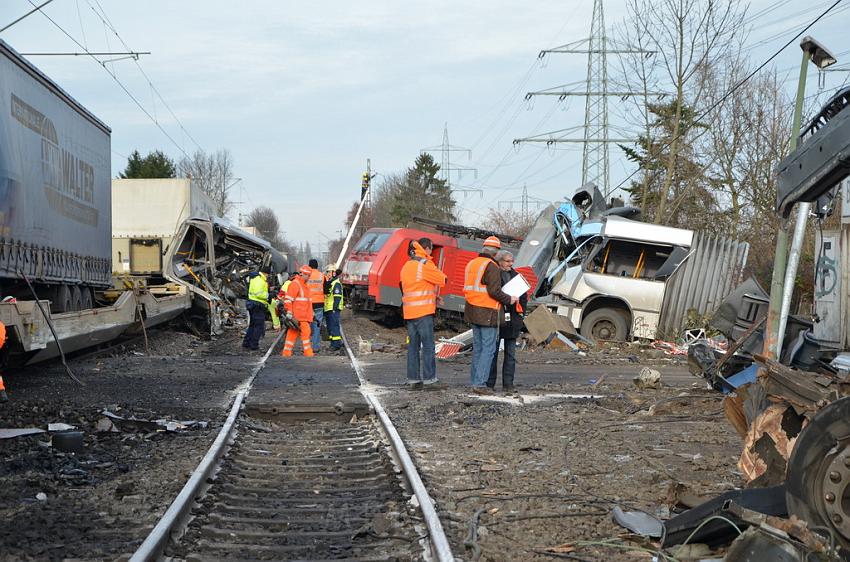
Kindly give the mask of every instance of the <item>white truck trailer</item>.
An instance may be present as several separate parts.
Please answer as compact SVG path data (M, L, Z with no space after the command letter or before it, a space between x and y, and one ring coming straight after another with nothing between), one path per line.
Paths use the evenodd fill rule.
M112 270L115 275L161 276L163 267L163 257L175 234L184 221L191 218L209 220L216 216L216 204L190 179L176 178L172 179L112 179Z

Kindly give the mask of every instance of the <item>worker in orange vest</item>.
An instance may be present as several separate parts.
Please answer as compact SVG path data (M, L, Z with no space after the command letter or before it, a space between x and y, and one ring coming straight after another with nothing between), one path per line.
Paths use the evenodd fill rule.
M318 268L319 266L317 259L310 259L308 262L311 272L307 284L312 304L313 314L313 319L311 322L311 340L314 353L318 353L320 349L321 335L321 329L324 313L324 276Z
M480 255L468 263L465 271L464 294L466 300L464 315L464 320L473 326L473 356L471 368L471 381L472 391L478 394L492 394L492 390L487 385L491 366L498 343L499 326L503 322L502 305L512 305L517 302L517 298L506 294L502 290L501 270L493 258L502 246L497 236L490 236L484 242Z
M8 398L2 376L0 372L0 402L4 402L8 401ZM6 339L6 328L4 324L0 321L0 350L4 347Z
M312 301L307 283L313 270L308 266L302 266L299 270L299 274L294 277L288 287L284 299L284 304L286 323L288 327L284 346L281 355L286 357L292 356L296 338L300 332L304 356L314 356L310 338L311 332L310 324L313 320L313 312Z
M447 277L434 263L431 257L433 244L429 237L410 242L411 259L404 264L400 273L400 282L402 293L403 316L406 322L409 340L407 354L407 382L411 390L423 389L434 390L442 387L436 376L434 332L434 320L438 297L438 288L445 286ZM422 375L420 375L420 346L422 351Z

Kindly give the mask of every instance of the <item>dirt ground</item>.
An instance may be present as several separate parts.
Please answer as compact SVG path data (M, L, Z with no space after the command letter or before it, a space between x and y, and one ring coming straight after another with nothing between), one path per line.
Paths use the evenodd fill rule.
M449 389L437 392L412 392L404 389L404 329L389 330L367 320L345 314L343 326L355 349L362 337L377 351L359 356L369 380L384 387L382 399L404 438L437 502L457 557L467 560L497 560L650 560L651 542L631 541L610 518L614 505L669 517L676 490L711 496L741 484L734 467L741 445L721 414L719 396L689 374L682 359L645 346L615 346L587 351L585 355L529 347L519 353L517 385L522 397L477 397L468 393L469 354L438 363L438 373ZM73 358L73 372L86 383L82 388L66 378L59 363L12 372L5 377L11 401L0 407L0 428L46 428L48 423L65 422L84 432L84 451L76 454L57 451L48 433L0 440L0 514L7 523L0 531L0 560L121 560L141 542L182 486L220 427L235 388L247 378L261 355L240 350L238 329L208 343L181 332L161 330L152 333L149 353L140 342L99 355ZM117 431L107 431L104 410L126 418L206 423L170 432L151 424L115 422ZM664 385L660 390L636 390L630 379L645 365L660 371Z
M437 393L404 389L404 350L392 348L359 356L369 380L387 387L382 399L405 440L437 502L456 555L465 560L486 560L651 560L658 544L633 537L612 521L612 507L641 510L666 520L673 514L678 494L709 497L741 485L736 467L741 441L723 418L719 393L705 389L705 383L689 375L683 360L644 346L619 345L591 351L586 355L529 348L518 353L517 385L521 396L478 397L468 392L469 356L463 355L438 363L438 375L449 387ZM651 366L661 372L664 386L657 390L638 390L631 380L643 366ZM377 326L370 326L365 339L398 342L398 334L388 334ZM358 341L361 321L344 323L348 339Z
M0 560L112 560L134 551L176 495L217 433L234 389L246 379L261 356L259 351L248 354L241 351L238 328L212 341L202 341L188 334L164 329L152 332L147 354L142 343L115 349L102 356L77 357L69 361L74 372L86 385L80 387L65 375L60 364L52 363L5 374L10 401L0 405L0 428L47 428L47 423L67 423L84 432L84 450L79 453L63 453L52 447L49 433L0 440L0 517L7 523L0 527ZM168 432L155 425L114 422L115 431L107 431L104 410L126 418L201 421L200 426Z

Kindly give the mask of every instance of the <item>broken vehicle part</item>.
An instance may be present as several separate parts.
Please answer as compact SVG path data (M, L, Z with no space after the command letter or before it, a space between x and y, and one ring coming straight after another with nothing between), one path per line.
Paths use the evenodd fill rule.
M821 111L800 134L801 138L810 135L797 149L783 159L778 165L777 182L777 212L785 218L789 217L794 204L801 202L814 202L822 195L835 187L843 179L850 175L850 111L846 110L850 102L850 87L846 87L833 96L823 107Z
M737 531L726 523L719 520L709 521L692 536L695 530L708 518L719 514L731 520L740 528L747 526L747 522L742 520L729 511L729 503L733 502L748 509L768 515L783 517L787 514L785 502L785 487L781 485L767 488L732 490L668 520L664 522L666 533L662 544L664 548L682 543L689 538L691 543L705 543L713 547L728 544L737 535Z
M850 547L850 396L835 401L821 408L812 418L807 426L800 432L788 463L786 497L788 512L804 520L812 527L825 527L831 530L844 547Z
M194 317L213 334L220 334L222 323L239 313L236 307L236 300L246 296L248 274L265 266L270 267L273 274L288 273L288 264L286 258L262 239L245 232L223 219L216 218L211 220L189 219L182 224L166 254L163 274L170 280L185 286L195 297L193 304Z
M796 440L804 421L787 403L772 404L758 416L749 426L738 465L745 479L752 486L766 486L779 484L784 481L787 464Z
M769 299L767 294L754 278L750 277L734 288L723 300L714 312L709 322L709 327L720 332L730 340L737 342L743 339L747 333L751 334L741 349L745 352L750 353L760 352L763 347L763 335L760 329L756 329L756 333L751 332L752 326L759 322L763 323L767 314Z
M726 554L724 560L739 562L803 562L807 559L805 549L799 544L778 532L773 532L763 527L751 527L745 531L733 541Z
M764 375L761 380L767 394L776 399L780 399L792 405L798 413L812 416L822 405L839 398L838 379L831 375L796 370L759 355L754 355L756 362L764 368Z
M663 532L663 525L661 521L654 517L646 513L639 511L623 511L619 506L615 506L612 511L612 516L615 522L621 526L639 535L649 537L658 538L662 536Z

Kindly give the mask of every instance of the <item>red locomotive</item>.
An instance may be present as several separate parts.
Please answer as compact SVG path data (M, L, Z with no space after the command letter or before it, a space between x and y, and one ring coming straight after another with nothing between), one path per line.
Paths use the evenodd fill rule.
M444 300L438 307L438 315L443 321L452 322L462 319L464 307L463 285L465 268L468 262L478 255L485 237L496 234L501 239L503 248L516 253L521 239L483 230L418 219L413 227L405 228L371 228L364 234L353 248L344 265L341 279L348 295L347 299L353 310L372 313L375 318L389 324L401 323L401 305L400 270L409 257L407 251L410 240L428 237L433 241L434 247L432 254L435 263L448 277L447 285L439 291Z

